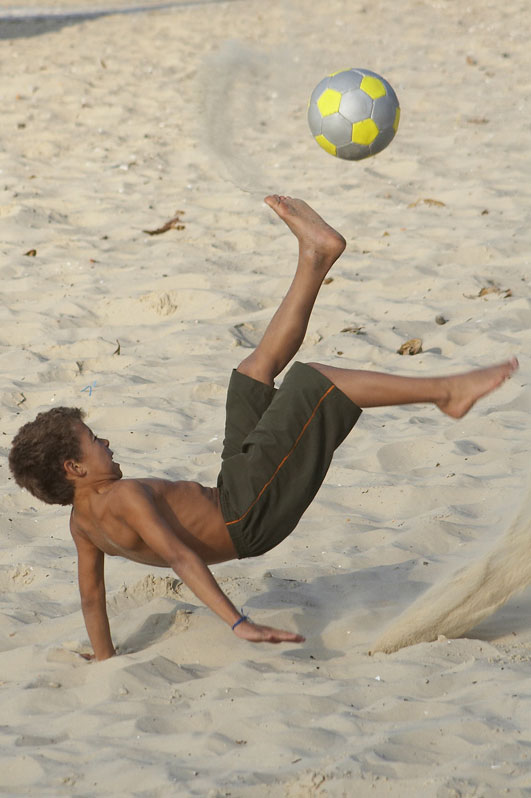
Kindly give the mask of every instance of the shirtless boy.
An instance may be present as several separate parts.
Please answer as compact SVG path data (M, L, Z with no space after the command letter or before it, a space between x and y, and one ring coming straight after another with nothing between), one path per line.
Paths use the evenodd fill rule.
M256 349L233 371L227 396L227 414L221 470L216 488L203 487L199 483L150 478L124 479L107 440L96 436L82 421L82 412L75 408L53 408L22 427L14 439L9 460L16 482L46 503L71 504L70 528L78 553L78 572L82 611L96 660L102 660L115 655L106 609L103 555L119 555L147 565L168 567L240 637L253 642L303 642L303 636L254 623L241 614L216 583L207 565L264 553L284 539L294 528L321 485L335 450L350 431L364 408L411 403L433 403L453 419L463 417L478 399L501 385L518 366L516 359L459 375L429 378L403 377L368 371L338 368L316 363L294 363L277 392L273 380L298 353L316 297L326 274L346 247L344 239L303 201L272 194L265 201L299 240L299 259L293 281Z

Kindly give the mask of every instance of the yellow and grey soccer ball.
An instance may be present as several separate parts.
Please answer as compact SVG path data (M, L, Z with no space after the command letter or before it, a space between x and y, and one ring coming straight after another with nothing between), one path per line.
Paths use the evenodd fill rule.
M359 68L353 68L330 74L320 81L312 93L308 108L308 121L311 132L318 144L332 155L349 160L360 160L379 153L391 142L398 128L400 113L399 101L393 89L385 79L373 71Z

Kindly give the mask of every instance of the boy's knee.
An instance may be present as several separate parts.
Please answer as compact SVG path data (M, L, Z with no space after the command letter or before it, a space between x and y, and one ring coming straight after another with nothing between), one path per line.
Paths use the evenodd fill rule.
M337 377L337 369L328 365L323 364L315 362L310 362L306 364L313 368L327 378L333 382L335 382L335 378Z
M274 386L274 375L271 370L261 363L259 359L255 357L253 352L253 354L244 359L236 368L237 371L255 380L263 383L272 387Z
M307 362L306 365L322 373L324 373L327 367L322 364L315 362Z

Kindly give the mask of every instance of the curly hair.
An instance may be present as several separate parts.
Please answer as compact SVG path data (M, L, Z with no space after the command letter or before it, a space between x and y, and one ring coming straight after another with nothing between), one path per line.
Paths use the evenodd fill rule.
M38 414L34 421L27 423L21 427L12 442L12 447L9 454L9 466L17 484L42 501L51 504L69 505L73 503L74 493L73 483L67 479L63 464L68 459L79 460L81 456L79 436L77 427L85 414L80 408L58 407Z

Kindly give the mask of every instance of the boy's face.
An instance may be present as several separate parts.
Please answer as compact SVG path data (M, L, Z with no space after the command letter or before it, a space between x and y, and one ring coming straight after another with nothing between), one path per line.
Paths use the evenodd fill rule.
M79 425L79 439L81 450L81 463L85 468L90 476L99 477L106 477L114 479L123 477L119 464L113 460L113 453L109 447L109 441L105 439L97 437L88 426L81 422Z

